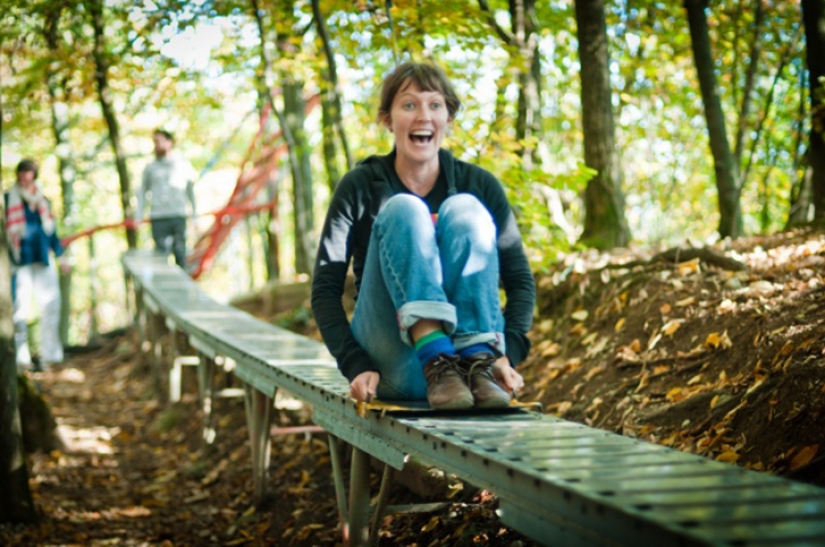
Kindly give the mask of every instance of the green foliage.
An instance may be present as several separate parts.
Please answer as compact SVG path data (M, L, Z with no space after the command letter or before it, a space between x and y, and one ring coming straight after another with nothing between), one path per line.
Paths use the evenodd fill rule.
M337 62L350 149L357 159L389 151L392 137L375 122L379 83L398 61L431 59L443 65L464 102L446 144L457 156L487 168L503 182L516 212L534 268L542 269L575 246L584 212L579 197L594 171L583 165L579 66L573 2L535 2L535 18L541 70L540 134L527 144L516 141L518 73L526 58L500 36L512 30L508 0L488 0L497 30L476 0L394 0L389 13L383 1L321 0ZM175 131L181 151L200 169L215 160L213 168L236 170L257 127L249 113L257 107L256 79L261 73L259 36L250 1L161 0L144 4L115 0L103 3L110 82L130 171L136 177L151 157L150 132L160 124ZM640 0L606 5L616 139L630 229L638 243L661 245L714 237L716 222L714 174L684 8L676 0ZM40 159L46 192L60 211L60 193L46 73L55 69L65 88L65 100L72 122L70 137L79 172L75 189L79 229L122 218L113 160L97 101L91 50L93 42L86 3L57 0L6 1L0 18L0 101L2 105L2 186L12 182L14 162L26 155ZM761 30L756 34L754 2L712 2L707 13L729 138L744 128L740 171L751 165L740 190L747 232L772 231L785 225L788 195L800 174L801 141L810 119L799 5L795 2L766 3ZM326 64L307 0L260 0L266 19L265 37L274 62L273 73L300 77L309 96L325 85ZM313 176L319 220L328 196L320 146L320 115L309 116L306 129L313 155ZM740 115L750 59L755 39L759 46L749 113ZM50 21L57 21L58 47L50 51L44 32ZM122 248L120 232L97 245L116 255ZM528 169L519 154L524 145L537 150ZM288 223L283 222L282 253L291 252ZM288 187L281 192L282 215L290 213ZM116 257L112 266L105 286L116 286ZM269 83L279 102L280 76ZM87 252L83 243L76 243L79 264ZM91 287L78 290L85 298Z

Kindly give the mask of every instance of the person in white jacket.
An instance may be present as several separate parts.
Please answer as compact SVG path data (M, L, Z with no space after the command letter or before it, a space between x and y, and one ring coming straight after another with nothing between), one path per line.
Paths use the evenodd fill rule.
M190 205L190 215L193 223L196 217L196 205L194 191L196 172L189 162L174 152L174 136L169 132L159 128L153 134L155 160L144 169L135 218L137 224L144 219L144 207L148 201L150 210L149 217L151 223L152 235L156 249L168 256L169 252L173 254L177 265L186 270L187 201Z
M50 255L53 253L62 271L68 274L70 266L56 229L56 222L52 214L50 203L44 195L39 181L37 164L32 159L24 159L16 166L17 182L4 195L6 211L5 227L12 267L12 295L14 306L13 317L17 367L27 371L38 366L43 370L63 360L64 352L59 333L60 303L59 277ZM28 337L28 322L32 313L32 302L37 300L40 311L40 365L31 355Z

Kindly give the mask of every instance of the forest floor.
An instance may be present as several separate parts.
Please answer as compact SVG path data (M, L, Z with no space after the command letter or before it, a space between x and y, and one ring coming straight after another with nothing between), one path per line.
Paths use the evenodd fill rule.
M533 350L521 369L528 386L519 399L542 401L544 412L752 469L825 486L825 430L819 425L825 403L825 232L811 231L740 240L724 248L683 249L679 253L625 250L620 253L584 253L563 257L550 273L538 275L538 313L531 335ZM216 400L217 436L213 445L204 444L194 371L187 370L183 401L164 408L156 402L149 371L142 365L136 332L131 331L44 373L31 375L53 409L65 447L47 454L32 454L28 460L33 493L41 521L33 526L0 526L1 546L60 546L342 545L325 435L311 429L294 429L311 424L311 410L286 397L276 400L268 500L258 509L252 507L249 453L242 398ZM430 513L385 516L379 545L430 546L480 545L526 547L534 544L496 522L496 497L465 484L445 509ZM318 338L305 304L298 309L267 318ZM423 498L398 485L391 494L391 505L445 500ZM243 307L260 315L263 308L252 303Z

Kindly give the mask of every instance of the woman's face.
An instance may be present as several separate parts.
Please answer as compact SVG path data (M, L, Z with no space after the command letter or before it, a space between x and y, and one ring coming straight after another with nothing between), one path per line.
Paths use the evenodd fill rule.
M17 174L17 181L20 186L24 189L28 190L33 187L35 178L35 173L32 171L18 171Z
M437 161L437 154L451 121L444 96L440 92L428 91L421 91L415 83L408 83L400 89L393 100L390 115L383 121L394 136L398 159L415 163L426 163L433 160Z

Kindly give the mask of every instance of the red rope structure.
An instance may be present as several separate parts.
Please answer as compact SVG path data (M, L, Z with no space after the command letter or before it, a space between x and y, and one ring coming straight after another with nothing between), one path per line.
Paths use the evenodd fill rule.
M187 260L191 276L195 279L210 268L220 248L237 223L247 215L267 210L271 211L273 216L277 216L277 187L273 193L274 198L264 203L260 203L259 194L264 189L276 170L279 162L288 152L287 145L283 142L281 130L266 135L267 122L271 114L271 110L268 105L261 114L258 130L249 147L240 167L240 171L233 191L226 206L217 211L205 214L214 218L212 225L199 236ZM78 239L91 236L99 231L121 228L137 228L135 221L129 219L122 222L96 226L72 234L62 239L62 244L66 247ZM316 95L307 100L305 112L308 113L320 103L320 95Z

